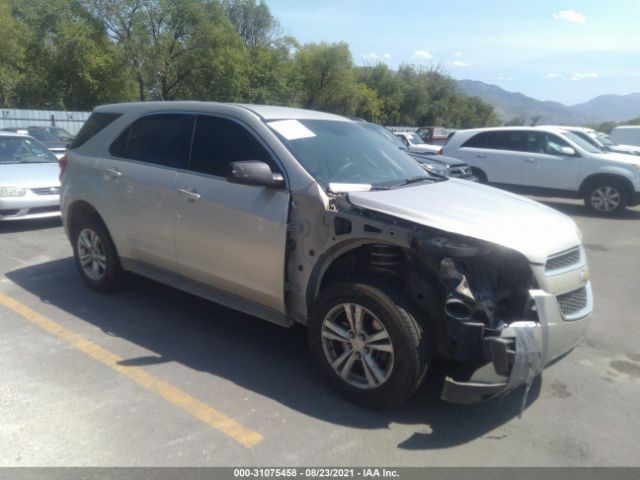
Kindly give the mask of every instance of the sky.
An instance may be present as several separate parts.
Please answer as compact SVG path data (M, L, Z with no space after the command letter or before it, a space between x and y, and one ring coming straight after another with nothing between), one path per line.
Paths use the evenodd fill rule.
M581 103L603 94L624 94L640 92L640 0L400 0L265 0L285 34L292 35L302 43L346 41L349 45L356 65L371 65L382 61L394 69L404 63L427 66L440 64L452 78L478 80L542 100L558 101L566 105Z

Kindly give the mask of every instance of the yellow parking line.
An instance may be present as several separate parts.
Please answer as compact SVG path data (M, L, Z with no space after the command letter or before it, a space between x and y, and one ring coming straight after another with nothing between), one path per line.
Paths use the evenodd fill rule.
M176 406L181 408L200 420L246 447L250 448L264 440L262 435L245 427L238 422L174 386L153 376L140 367L124 366L120 364L121 358L107 350L60 325L48 318L24 305L10 297L0 293L0 303L19 315L59 338L67 342L96 360L129 378L146 389L155 393Z

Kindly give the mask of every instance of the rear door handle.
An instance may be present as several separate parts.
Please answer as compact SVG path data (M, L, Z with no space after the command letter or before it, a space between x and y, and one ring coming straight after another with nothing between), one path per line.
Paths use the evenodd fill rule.
M526 160L525 158L525 163L531 163L533 164L538 163L537 159L531 158L527 158Z
M476 158L486 158L486 155L484 154L478 154L477 153Z
M199 200L202 196L199 194L194 190L183 189L179 189L179 192L185 196L188 200L193 202Z
M107 175L113 178L118 178L122 176L122 172L116 169L106 169L105 172Z

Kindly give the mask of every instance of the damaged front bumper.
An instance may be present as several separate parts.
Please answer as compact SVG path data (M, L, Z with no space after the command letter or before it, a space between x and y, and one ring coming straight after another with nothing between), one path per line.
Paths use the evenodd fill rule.
M538 322L529 321L513 322L501 331L499 336L485 338L484 345L485 358L488 362L474 371L468 379L460 381L450 377L446 377L441 396L443 400L455 403L470 404L479 402L505 394L524 384L530 386L534 378L551 362L572 350L585 336L593 307L593 299L591 286L588 281L584 286L586 293L586 305L577 316L569 317L563 316L557 296L541 290L530 290L529 293L535 304Z

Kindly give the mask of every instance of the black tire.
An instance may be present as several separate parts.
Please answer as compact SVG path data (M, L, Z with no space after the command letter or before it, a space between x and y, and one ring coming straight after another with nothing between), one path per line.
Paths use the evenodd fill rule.
M313 357L324 377L338 392L351 401L372 408L392 408L398 406L407 400L420 385L427 371L429 360L429 350L426 329L418 320L424 316L419 311L399 288L371 279L364 279L350 282L341 282L329 286L319 294L311 313L308 328L308 340ZM331 364L330 354L325 351L322 334L324 321L333 310L339 311L342 304L356 304L368 309L385 328L393 348L392 364L386 368L388 378L377 386L355 386L344 379L335 371ZM356 353L361 359L351 370L359 368L364 373L364 353ZM379 352L365 348L366 356L381 355ZM356 351L354 346L346 345L351 350ZM370 317L366 322L373 322Z
M75 265L83 280L91 289L100 292L107 292L117 290L122 284L124 275L117 252L110 235L108 231L101 220L96 216L84 216L74 223L73 229L71 233L71 241L73 249ZM80 259L81 253L86 253L85 247L81 245L80 236L88 232L93 232L99 240L100 247L99 252L104 258L104 268L100 268L101 274L98 278L92 278L87 272L83 266Z
M627 186L621 181L614 179L604 179L592 181L583 189L583 197L586 208L593 213L601 215L609 215L621 211L626 208L629 203L629 192ZM604 196L608 196L608 201L603 201Z
M474 167L472 167L472 174L476 177L478 178L478 182L484 184L488 183L488 180L486 174L481 170Z

